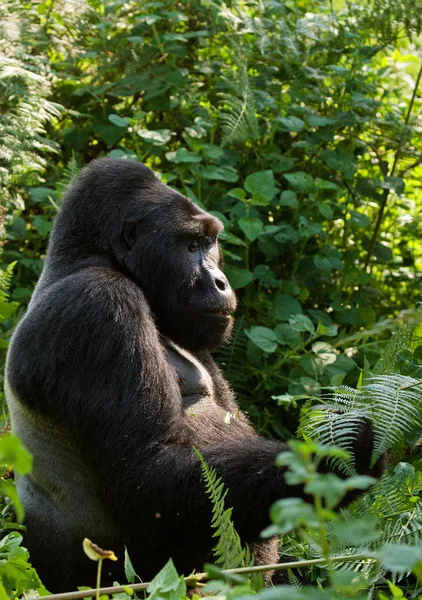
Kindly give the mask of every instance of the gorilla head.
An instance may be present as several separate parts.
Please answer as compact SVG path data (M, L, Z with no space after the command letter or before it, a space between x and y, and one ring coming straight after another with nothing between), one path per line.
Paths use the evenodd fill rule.
M122 271L141 287L147 299L160 334L187 349L195 351L213 348L228 340L233 324L232 313L236 306L235 296L221 268L221 255L217 238L223 227L218 219L199 208L190 200L160 182L149 168L137 162L106 159L93 163L82 171L65 198L58 219L59 240L53 231L49 261L60 261L60 255L70 255L73 246L81 257L81 249L85 251L87 262L101 264L108 260L114 261L118 270Z

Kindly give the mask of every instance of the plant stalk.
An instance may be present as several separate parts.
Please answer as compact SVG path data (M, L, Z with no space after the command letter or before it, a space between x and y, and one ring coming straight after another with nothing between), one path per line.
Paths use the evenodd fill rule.
M131 589L135 592L147 590L151 582L131 584L123 586L108 587L96 589L62 593L42 597L49 600L82 600L83 598L96 597L98 592L101 595L108 595L125 592L127 589ZM319 565L324 565L328 561L324 558L314 559L249 567L245 567L223 570L222 574L233 574L244 575L256 573L261 573L269 571L275 571ZM346 562L358 562L364 560L376 561L376 559L369 553L367 554L359 554L331 557L331 563ZM194 586L199 582L209 580L209 574L205 572L185 577L185 583L190 586Z
M100 558L98 561L97 575L96 588L96 600L99 600L100 596L101 575L103 559Z

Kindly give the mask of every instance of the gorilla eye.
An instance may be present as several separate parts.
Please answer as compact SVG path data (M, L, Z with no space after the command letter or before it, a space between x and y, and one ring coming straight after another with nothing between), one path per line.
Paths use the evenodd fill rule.
M199 245L199 240L193 240L189 243L188 248L189 252L195 252L199 249L200 243Z
M213 237L207 237L206 240L206 246L207 250L208 250L214 246L217 240Z

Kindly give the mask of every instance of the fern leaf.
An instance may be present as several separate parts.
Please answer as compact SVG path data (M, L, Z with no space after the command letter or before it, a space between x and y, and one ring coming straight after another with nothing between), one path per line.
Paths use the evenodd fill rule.
M373 465L380 456L402 439L405 433L409 433L416 427L422 427L422 380L398 374L384 374L369 376L359 389L355 390L345 387L337 389L325 403L316 406L305 417L302 427L305 434L324 444L335 444L351 452L361 424L367 419L371 420L374 432L374 446L371 460ZM348 462L338 461L332 465L349 474L355 473L353 456Z
M230 79L225 78L225 83L230 91L218 94L222 100L219 107L221 124L223 132L222 147L235 142L241 142L258 137L258 124L256 116L255 96L251 85L245 61L234 57L234 67L230 74ZM234 51L239 53L239 48L234 47Z
M56 188L58 192L60 198L61 198L65 190L78 173L80 169L80 167L76 159L74 152L72 150L72 156L71 158L63 170L63 172L60 181L56 184Z
M379 377L375 376L370 377L367 384L361 388L366 400L370 403L373 416L373 425L375 437L372 458L372 463L375 463L377 459L403 437L404 433L409 433L415 426L422 427L421 411L422 407L422 381L411 377L398 374L391 374Z
M6 269L0 269L0 319L5 320L13 315L13 314L17 309L20 303L10 301L9 296L9 290L12 282L13 270L16 264L16 261L7 266Z
M216 564L220 566L224 569L251 566L253 565L253 557L248 547L243 547L239 536L231 520L232 508L225 509L225 498L227 494L227 490L220 478L217 478L217 474L214 468L208 466L199 450L194 449L200 461L207 494L212 502L212 521L211 525L215 530L213 537L219 538L213 551Z

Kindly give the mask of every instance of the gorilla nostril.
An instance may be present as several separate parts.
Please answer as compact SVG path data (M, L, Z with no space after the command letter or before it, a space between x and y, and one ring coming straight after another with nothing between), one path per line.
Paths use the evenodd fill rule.
M226 282L224 279L220 278L215 278L215 284L217 288L221 291L225 291L227 286Z

